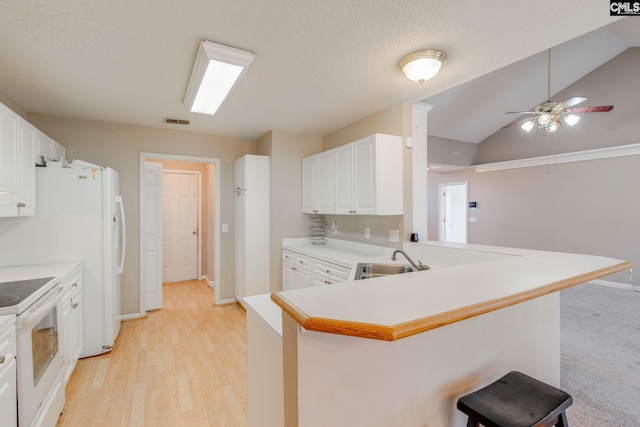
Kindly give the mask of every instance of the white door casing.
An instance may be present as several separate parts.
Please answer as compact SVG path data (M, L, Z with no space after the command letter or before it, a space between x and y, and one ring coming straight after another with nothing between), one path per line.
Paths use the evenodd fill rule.
M145 305L144 311L162 308L162 186L162 163L144 161L144 182L141 209L141 229L144 237L143 248L144 252L141 261L141 287L145 292Z
M467 243L468 239L468 184L465 182L461 183L440 184L439 187L440 200L439 205L439 240L442 241L460 243Z
M163 194L162 198L163 212L163 283L198 279L198 219L200 200L200 173L196 171L179 171L175 170L169 171L163 170Z

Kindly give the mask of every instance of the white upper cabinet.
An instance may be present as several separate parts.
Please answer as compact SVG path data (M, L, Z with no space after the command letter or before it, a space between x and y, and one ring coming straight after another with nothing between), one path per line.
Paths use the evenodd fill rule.
M270 162L264 162L264 156L246 154L234 162L234 191L257 190L269 190L270 186L270 180L264 178L269 176L269 172Z
M329 214L334 213L334 187L333 182L334 172L334 164L333 153L329 151L303 159L302 165L303 187L303 212L308 213Z
M18 135L18 115L0 103L0 193L7 194L5 193L15 194L18 192L19 180L18 174L19 162L19 145L20 143Z
M334 209L334 214L367 215L401 215L403 211L403 154L401 137L381 134L376 134L320 154L331 153L333 169ZM303 165L303 189L309 185L305 180L309 178L304 172ZM317 155L303 160L303 164L307 160L321 155Z
M35 143L35 152L34 159L36 164L44 166L46 162L60 162L65 156L65 148L48 136L36 128Z
M36 129L29 123L24 120L11 110L0 104L0 217L35 215L35 169L34 158Z

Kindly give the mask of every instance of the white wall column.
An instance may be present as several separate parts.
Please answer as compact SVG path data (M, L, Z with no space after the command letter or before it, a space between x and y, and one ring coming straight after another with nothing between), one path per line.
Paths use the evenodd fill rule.
M412 108L412 168L413 174L412 178L413 184L413 209L412 224L407 224L407 231L417 233L421 241L426 241L428 237L427 174L427 115L433 106L425 103L413 103Z

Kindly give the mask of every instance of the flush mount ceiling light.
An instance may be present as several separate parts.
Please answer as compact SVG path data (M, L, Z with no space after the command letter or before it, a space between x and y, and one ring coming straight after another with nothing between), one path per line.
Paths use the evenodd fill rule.
M228 96L244 72L253 60L255 55L249 52L209 41L204 41L200 44L186 93L184 102L191 112L213 115Z
M443 51L435 49L425 49L408 54L399 61L399 65L406 77L421 84L427 80L435 76L447 61L447 54Z

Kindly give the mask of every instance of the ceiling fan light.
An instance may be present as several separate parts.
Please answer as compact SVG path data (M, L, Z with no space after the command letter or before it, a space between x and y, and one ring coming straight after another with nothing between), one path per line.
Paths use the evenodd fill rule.
M541 114L538 118L538 121L540 125L545 125L550 122L551 116L551 115L547 113L543 113L545 114Z
M564 121L570 126L574 126L580 119L580 117L574 114L569 114L565 116L564 117Z
M527 132L529 132L533 129L534 125L534 121L532 120L528 120L521 125L521 128Z
M557 131L559 127L559 123L555 121L551 121L545 126L545 130L548 132L553 132Z
M399 65L407 78L422 84L427 80L435 76L447 61L447 54L441 50L433 49L426 49L424 50L417 51L405 56L399 61Z

